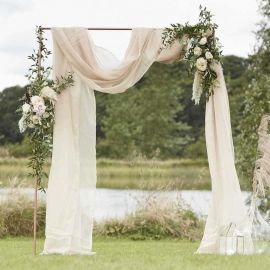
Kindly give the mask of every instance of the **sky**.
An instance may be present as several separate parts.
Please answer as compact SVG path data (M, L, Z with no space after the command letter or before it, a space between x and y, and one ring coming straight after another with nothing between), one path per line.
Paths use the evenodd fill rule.
M0 0L0 91L7 87L17 85L24 86L27 82L25 76L31 63L27 58L36 47L35 36L35 26L40 25L50 27L72 26L93 27L155 27L160 28L170 26L171 23L197 22L200 4L207 7L214 15L214 20L219 26L217 34L223 46L223 52L226 56L232 54L245 57L252 53L255 43L255 37L254 33L257 29L257 24L261 18L259 13L257 0L133 0L58 0ZM96 44L112 51L118 58L122 59L130 37L130 31L90 31ZM46 46L52 50L52 43L50 31L46 32L47 41Z

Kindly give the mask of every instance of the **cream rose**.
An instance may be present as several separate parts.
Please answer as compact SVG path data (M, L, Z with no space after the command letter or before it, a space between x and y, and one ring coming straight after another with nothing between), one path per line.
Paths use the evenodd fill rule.
M57 99L57 93L51 88L47 86L45 87L41 90L41 97L50 99L56 101Z
M27 103L24 103L22 106L22 110L24 114L27 114L30 110L31 106Z
M39 103L43 103L44 105L44 101L42 97L38 96L32 96L31 98L31 102L33 106L34 106Z
M200 45L205 45L207 42L207 38L206 37L202 37L199 42Z
M200 47L196 46L194 49L194 55L199 56L202 54L202 49Z
M206 59L205 59L202 57L201 57L197 59L196 64L196 68L200 71L202 72L206 70L207 68L207 63Z
M211 52L207 51L205 54L206 59L209 60L213 59L213 56Z

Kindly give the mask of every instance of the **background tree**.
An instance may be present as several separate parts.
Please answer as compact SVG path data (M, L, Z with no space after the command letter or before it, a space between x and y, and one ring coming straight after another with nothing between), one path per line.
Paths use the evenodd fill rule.
M23 136L19 131L18 127L18 123L20 116L15 112L19 105L19 100L25 91L23 87L18 86L14 86L4 89L0 94L0 144L12 143L21 142L23 138Z
M106 135L104 140L100 140L97 148L100 155L104 155L104 153L112 157L123 158L131 155L135 152L149 157L153 157L160 152L160 157L173 157L182 155L185 146L189 143L191 139L189 135L190 127L178 118L177 114L183 111L184 107L180 101L183 90L180 86L178 78L179 74L174 72L175 65L167 66L157 63L156 62L138 84L124 94L110 96L107 106L107 115L102 124L102 129Z
M257 132L262 116L266 113L270 113L270 61L269 63L270 55L270 31L269 27L270 11L270 0L261 0L259 9L264 19L259 24L259 29L256 34L257 39L257 43L254 54L250 58L250 65L247 74L247 82L242 89L244 94L240 107L243 108L238 130L240 131L238 138L238 147L239 153L238 157L239 163L242 173L250 179L252 177L257 148L258 138Z
M140 81L132 88L122 94L112 95L95 92L97 107L97 155L104 157L125 158L135 153L145 155L149 157L156 156L159 151L159 158L179 158L183 157L194 158L206 158L206 151L204 130L205 100L201 100L200 106L195 106L191 100L193 76L188 74L184 61L170 65L155 63ZM245 95L247 88L247 70L250 60L235 56L225 56L224 61L224 72L229 93L233 132L235 136L240 133L239 123L242 121ZM18 116L15 112L23 88L17 86L5 89L0 94L0 107L1 113L0 132L2 139L1 143L21 143L22 137L18 130ZM21 156L28 152L18 145L14 146L8 145L17 156Z

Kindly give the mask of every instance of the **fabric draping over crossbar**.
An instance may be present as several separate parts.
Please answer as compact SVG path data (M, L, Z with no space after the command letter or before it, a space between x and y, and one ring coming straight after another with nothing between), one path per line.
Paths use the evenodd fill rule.
M119 61L111 52L95 45L87 30L83 28L52 28L54 47L53 51L54 57L54 78L67 75L68 72L72 72L75 82L73 86L63 91L58 98L56 106L52 162L47 193L46 237L43 254L59 253L64 254L92 254L92 238L93 216L95 204L96 170L96 112L94 90L106 93L114 94L123 92L135 84L141 78L154 62L171 63L181 59L184 54L188 38L184 37L181 42L177 41L169 48L161 50L163 29L134 28L123 60ZM222 229L230 223L235 223L242 233L245 224L246 212L234 163L234 154L231 130L229 106L227 92L221 67L215 66L218 73L218 79L219 83L206 105L206 137L208 157L212 183L212 201L203 239L197 253L220 253L219 235ZM246 246L250 246L247 235Z

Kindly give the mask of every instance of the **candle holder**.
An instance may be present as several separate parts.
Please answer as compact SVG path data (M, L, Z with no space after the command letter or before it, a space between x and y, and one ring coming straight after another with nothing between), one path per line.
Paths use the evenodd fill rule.
M226 255L240 254L244 254L244 236L241 232L237 230L237 228L236 224L231 222L229 225L224 228L220 234L220 244L219 242L220 253Z

